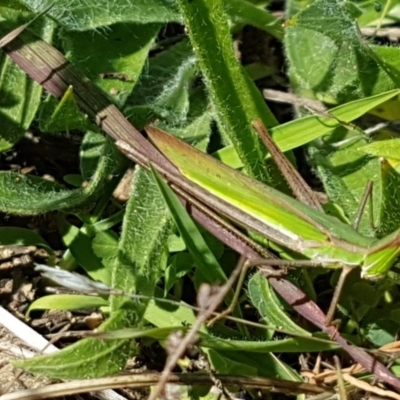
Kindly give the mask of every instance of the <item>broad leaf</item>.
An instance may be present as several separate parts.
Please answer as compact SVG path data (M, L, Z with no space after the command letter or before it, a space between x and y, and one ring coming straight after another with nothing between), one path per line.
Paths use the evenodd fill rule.
M118 23L128 23L133 22L142 24L170 22L181 22L180 15L174 3L168 0L135 0L135 3L129 0L119 0L112 2L105 0L88 1L83 4L80 0L71 0L67 3L57 1L49 12L49 14L52 18L68 30L81 31L93 30L100 27L112 25ZM36 12L39 12L51 5L53 0L46 0L39 3L35 0L21 0L28 8Z

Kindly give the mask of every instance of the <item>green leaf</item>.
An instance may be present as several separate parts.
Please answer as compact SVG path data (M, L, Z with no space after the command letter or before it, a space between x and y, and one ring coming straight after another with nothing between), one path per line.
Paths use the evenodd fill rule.
M30 126L34 118L39 107L42 94L42 87L38 84L30 79L23 70L18 67L3 51L0 56L0 67L1 71L0 84L1 89L0 114L0 151L4 151L9 149L22 138ZM34 16L22 9L20 3L7 1L5 5L0 5L0 23L8 27L9 31L19 26L23 23L32 20ZM50 20L43 17L33 23L30 27L37 35L47 42L51 42L53 37L54 23Z
M170 188L162 179L157 172L153 169L153 173L156 181L180 233L190 253L197 268L197 272L201 277L201 282L216 283L222 283L226 281L226 276L214 255L210 250L195 224L188 214L184 207Z
M181 326L170 326L172 327L154 328L145 327L141 328L130 328L101 333L97 336L101 339L136 339L145 337L154 339L159 340L163 340L167 339L170 334L174 332L188 330Z
M267 325L279 328L283 330L304 336L311 336L311 334L294 323L291 317L287 315L278 303L277 299L269 284L267 279L261 274L257 273L252 276L248 284L248 289L250 300L264 319Z
M313 95L323 97L328 100L347 101L374 94L394 88L399 82L396 71L388 67L361 36L356 23L356 19L361 11L355 7L353 3L336 0L317 0L294 16L286 24L285 45L290 67L290 73L299 94L304 90L310 91Z
M46 100L41 104L39 119L39 127L42 132L59 132L68 131L75 129L83 130L88 129L91 124L88 120L86 115L81 112L78 107L75 100L72 87L69 87L60 101L49 95Z
M259 370L255 364L254 366L254 360L247 362L245 354L243 357L239 357L239 360L222 355L218 352L212 349L208 351L209 358L211 362L215 369L220 373L230 374L235 375L235 374L239 375L260 376ZM265 358L270 358L269 353Z
M115 146L110 138L107 138L103 149L103 153L99 160L96 169L86 187L72 190L65 189L59 184L38 177L9 172L0 172L0 211L10 213L26 215L33 215L56 210L69 210L84 206L97 198L102 192L110 174L114 172L118 159Z
M34 231L29 229L16 227L0 227L0 245L4 246L13 245L29 246L32 245L44 248L49 255L48 264L53 265L55 261L55 254L53 250L45 240L39 235Z
M136 127L141 128L152 121L162 128L188 141L205 150L211 133L211 122L214 111L208 107L209 100L203 87L198 87L194 89L197 70L197 64L188 40L185 39L150 58L146 67L146 74L143 74L133 92L127 100L125 108L125 112Z
M381 157L390 159L400 161L400 139L390 139L386 140L381 140L370 143L367 144L358 148L358 150L370 155L377 157Z
M267 32L279 40L283 39L284 34L282 26L282 22L264 9L244 0L224 0L224 7L227 14L233 21L241 24L254 26Z
M186 245L183 239L179 236L175 235L171 235L168 239L168 249L170 253L179 252L186 250Z
M259 340L255 341L247 340L237 340L230 338L226 339L210 335L211 334L201 333L201 346L221 351L261 353L286 352L292 353L307 352L317 352L337 349L339 346L333 342L327 341L319 341L318 338L309 337L309 338L300 337L278 340Z
M400 210L398 201L400 197L400 175L387 161L382 161L379 163L380 171L380 178L381 184L378 188L379 202L379 214L374 222L377 226L376 236L380 238L389 234L398 229L400 222Z
M271 353L264 354L250 353L252 354L229 351L219 352L211 349L209 351L209 356L215 369L221 373L228 374L246 375L271 377L294 381L302 381L301 377L290 367Z
M124 367L127 358L133 354L134 346L134 342L130 340L117 340L103 341L96 338L86 338L65 348L58 352L50 355L40 356L30 359L13 361L13 365L35 374L43 375L57 379L87 379L116 374ZM114 330L124 328L128 322L129 313L125 310L115 311L111 316L99 329L100 331L107 330Z
M266 180L268 176L265 166L262 161L265 155L265 149L261 147L258 138L252 128L251 123L254 119L262 118L266 126L277 125L274 117L266 106L265 102L256 88L236 59L233 50L228 23L221 0L198 0L191 2L180 0L178 2L184 16L189 32L192 45L197 56L199 65L203 74L212 102L217 112L218 123L223 135L231 141L250 175Z
M92 242L93 251L98 257L103 258L115 258L118 254L118 237L116 233L112 231L104 231L96 234Z
M113 273L112 286L125 291L134 292L138 290L143 294L151 296L154 291L155 285L166 262L164 251L169 233L169 222L163 200L148 173L138 169L135 175L134 184L124 219L122 237L119 244L118 258L110 259L106 264L108 271ZM127 339L103 341L97 339L89 338L64 349L53 358L40 358L30 364L21 365L28 370L54 377L74 378L97 377L116 373L123 365L131 354L132 340ZM111 318L101 327L102 331L121 329L140 325L146 307L144 303L139 304L129 301L120 296L111 296ZM136 208L146 212L142 214L137 213ZM63 364L62 370L56 368Z
M105 150L105 146L109 145L109 142L107 145L107 138L102 134L96 132L88 131L85 135L82 141L80 151L80 168L83 179L89 179L94 174L99 163L103 155Z
M369 305L369 307L376 307L379 300L379 296L375 289L369 284L365 282L355 282L351 287L351 296L361 304Z
M208 99L201 87L193 91L193 86L197 71L197 65L188 39L182 41L150 58L146 73L141 78L137 86L127 101L125 111L133 123L140 128L157 119L163 128L178 135L184 135L185 130L192 141L198 138L202 132L197 133L193 131L201 128L207 138L209 136L211 111L207 109Z
M137 85L133 91L127 102L127 106L151 105L156 102L159 96L172 85L177 84L183 86L179 83L182 76L182 67L185 71L185 65L193 63L193 55L190 43L187 39L183 40L171 46L152 57L148 60L148 64L146 68L146 74L142 75ZM134 111L127 109L126 112L129 115Z
M62 32L62 40L64 49L68 52L70 60L85 73L88 78L113 97L113 100L122 106L138 81L148 55L160 28L159 24L148 24L144 25L140 24L117 24L107 28L106 32ZM88 49L96 56L88 57ZM96 5L95 10L99 9L100 5ZM126 38L135 38L130 41Z
M180 252L170 258L169 266L166 269L164 278L165 280L165 291L166 293L172 288L174 284L182 279L187 273L191 271L194 266L193 259L190 254L184 252Z
M174 3L168 0L137 0L133 3L129 0L119 0L112 2L105 0L89 1L82 4L80 0L71 0L67 3L57 1L48 14L60 24L69 30L84 31L96 29L100 27L107 26L118 23L128 23L133 22L141 24L172 22L181 22L181 18L177 9ZM48 7L52 2L52 0L45 0L38 3L36 0L21 0L28 8L38 12Z
M158 327L181 326L184 324L193 324L196 318L194 311L183 304L180 306L167 305L164 303L159 303L155 300L151 300L149 303L144 316L144 319L148 322ZM159 290L157 294L161 295L162 294ZM203 332L206 328L202 328Z
M87 230L85 226L78 228L74 226L62 217L58 219L60 233L65 244L77 263L82 266L92 279L100 281L110 286L111 281L111 272L105 268L100 258L95 253L92 246L92 235Z
M331 109L328 112L335 118L328 118L324 116L314 115L309 115L275 127L269 130L275 141L282 151L285 152L301 146L310 142L331 132L345 123L351 122L368 112L399 95L400 91L397 89L347 103ZM215 153L216 157L224 162L234 168L241 168L243 165L231 146L229 146ZM398 102L394 104L398 106Z
M393 342L396 340L396 336L398 332L398 324L390 319L379 319L369 327L367 337L376 347L380 347Z
M171 221L163 199L151 175L141 169L136 169L133 181L132 192L127 206L119 248L118 262L113 272L113 282L112 286L125 291L152 296L156 285L166 265L166 255L167 241L170 234ZM112 309L117 309L123 302L123 298L112 297ZM142 304L143 309L138 317L139 322L145 309Z
M372 204L368 201L362 216L359 231L370 236L382 237L392 232L398 228L400 221L400 214L397 201L400 194L398 188L400 184L400 175L392 168L388 162L381 161L377 158L368 155L368 148L376 148L380 146L374 146L376 142L370 145L361 145L367 141L361 137L358 141L333 151L325 144L322 148L316 146L310 149L312 160L319 174L329 198L336 203L344 210L350 221L354 221L358 212L360 202L368 182L373 181ZM333 142L337 140L345 140L356 135L350 132L344 134L339 131L329 139ZM372 225L372 216L374 220Z
M27 312L28 316L33 310L72 310L86 308L90 308L106 306L108 305L108 301L100 297L80 295L75 295L69 294L67 295L51 295L42 297L34 301L30 306Z

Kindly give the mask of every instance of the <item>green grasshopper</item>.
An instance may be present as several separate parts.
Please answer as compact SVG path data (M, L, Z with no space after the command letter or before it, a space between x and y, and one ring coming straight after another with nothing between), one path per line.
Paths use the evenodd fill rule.
M309 205L302 203L231 168L212 157L196 149L174 137L154 127L148 127L147 131L154 144L175 166L189 182L201 188L200 192L194 195L205 204L211 204L212 209L237 224L260 234L272 241L305 257L304 264L319 265L329 268L343 268L345 272L342 276L336 290L328 315L327 321L331 321L347 273L354 268L361 267L361 277L372 280L382 278L391 268L400 254L400 229L380 240L363 236L349 225Z

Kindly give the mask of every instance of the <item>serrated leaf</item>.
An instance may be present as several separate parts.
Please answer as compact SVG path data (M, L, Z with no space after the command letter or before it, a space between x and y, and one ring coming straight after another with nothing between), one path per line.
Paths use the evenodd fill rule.
M267 325L275 327L304 336L310 336L310 333L303 329L293 322L293 320L286 314L278 303L276 298L266 278L258 273L253 275L249 281L248 286L249 297L251 301L265 321Z
M108 301L100 297L80 295L67 294L65 295L51 295L42 297L34 301L29 307L27 314L28 315L35 310L73 310L78 309L99 307L108 305Z
M181 22L181 17L173 1L165 0L137 0L133 3L129 0L119 0L110 3L108 0L98 0L95 2L87 2L83 4L80 0L70 0L67 4L62 2L56 2L48 14L56 21L69 30L82 31L90 30L118 23L124 23L135 22L141 24L173 22ZM36 12L39 12L51 5L53 0L44 0L38 3L36 0L24 0L20 2L25 4L28 8Z

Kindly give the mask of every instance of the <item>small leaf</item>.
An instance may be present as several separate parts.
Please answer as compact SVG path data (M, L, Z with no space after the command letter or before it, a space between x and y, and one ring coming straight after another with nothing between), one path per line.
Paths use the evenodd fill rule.
M27 312L28 316L33 310L73 310L78 309L100 307L108 305L108 301L100 297L80 295L75 295L69 294L67 295L51 295L42 297L34 301L30 306Z
M282 361L277 358L273 353L262 354L252 353L241 353L230 351L218 352L211 349L209 351L209 356L214 366L220 373L241 375L246 374L252 374L252 376L261 376L274 378L278 377L282 379L293 381L301 381L301 377L290 367Z
M369 327L367 335L368 339L377 347L380 347L395 341L399 330L398 324L390 319L379 319Z
M144 318L147 322L152 324L157 327L180 326L189 324L193 324L196 318L194 311L183 304L181 306L177 305L168 305L164 303L159 303L155 300L151 300L149 303L145 313ZM161 296L162 294L159 290L155 293ZM202 332L207 329L202 328Z
M186 330L181 326L171 326L173 327L153 328L146 327L142 328L129 328L112 331L98 333L97 337L101 339L111 340L120 339L132 339L145 338L145 337L154 339L159 340L163 340L167 339L169 335L173 332L182 332Z
M201 345L216 350L234 352L232 351L258 353L271 353L276 352L283 353L288 352L292 353L307 352L317 352L337 349L339 347L336 343L328 341L319 341L318 338L309 337L309 338L300 337L278 340L260 340L256 341L246 340L237 340L230 338L227 339L210 335L211 334L201 333Z
M367 184L370 180L373 184L372 199L372 211L368 200L360 222L359 231L367 235L381 238L397 229L400 222L400 215L397 203L399 197L398 188L400 184L400 175L391 167L389 163L370 156L363 151L358 151L366 146L361 146L359 142L365 143L366 139L360 138L357 142L333 151L314 147L310 149L312 160L319 173L329 198L336 203L344 210L350 221L354 221L359 210L359 205ZM351 138L353 134L349 133L339 137L342 139ZM374 218L373 225L371 223L371 211ZM335 141L334 137L330 140Z
M0 227L0 245L5 246L11 245L32 246L30 245L41 247L45 249L49 255L48 263L51 265L55 262L55 254L53 250L45 240L33 230L24 228L14 227Z
M179 230L181 235L184 240L196 266L198 272L201 276L203 282L214 283L222 283L226 281L226 276L212 252L211 252L196 226L179 200L169 187L162 179L157 172L153 169L153 173L174 220Z
M76 103L73 93L73 87L70 86L60 101L57 101L53 96L48 96L41 106L39 118L39 127L42 132L58 132L69 131L74 129L85 130L89 128L92 124L88 121L87 116L80 111Z
M186 250L186 245L183 239L179 236L175 235L171 235L168 239L168 249L170 253L179 252Z
M310 333L303 329L293 322L293 320L286 314L278 303L277 299L270 286L267 279L261 274L258 273L253 275L249 281L248 286L249 296L251 301L263 318L267 325L283 329L286 331L296 333L303 336L310 336Z
M351 287L351 296L360 303L372 307L376 306L379 300L379 296L375 289L369 284L364 282L356 282Z
M257 7L253 2L241 0L224 0L224 8L229 17L235 22L242 23L240 24L254 26L267 32L279 40L283 39L284 34L281 21L261 7Z
M107 140L104 135L96 132L88 131L85 135L83 139L81 144L80 155L80 168L82 175L83 179L87 180L93 175L104 153L104 148L107 144Z
M92 242L93 251L98 257L103 258L112 258L118 256L118 237L116 233L112 231L103 231L98 233L97 233Z
M395 160L400 161L400 139L390 139L386 140L381 140L366 144L358 149L358 150L377 157L382 157Z
M77 263L82 266L92 279L100 281L108 285L111 283L111 276L110 271L105 268L100 258L95 253L92 246L92 236L87 232L86 227L78 228L70 224L64 219L61 216L58 220L60 233L65 244L68 248Z
M123 229L119 245L119 264L114 272L113 287L130 292L140 291L141 294L152 296L154 292L156 283L165 267L166 263L166 248L171 226L171 221L163 199L151 174L141 169L136 169L134 177L132 190L123 223ZM121 303L120 299L116 298L115 303Z

